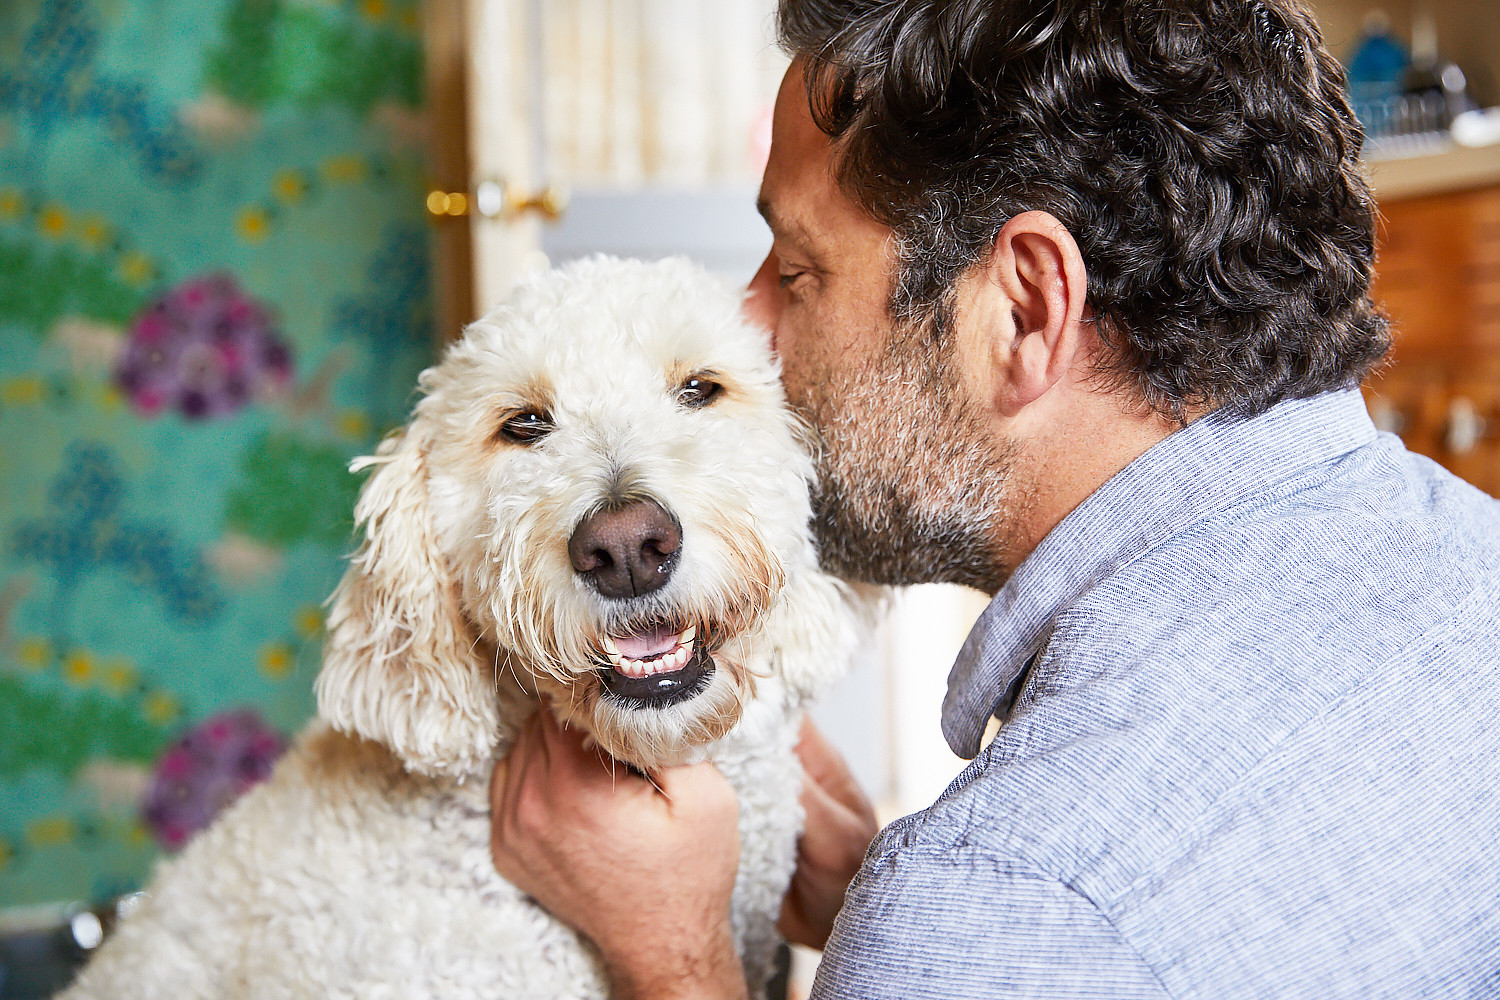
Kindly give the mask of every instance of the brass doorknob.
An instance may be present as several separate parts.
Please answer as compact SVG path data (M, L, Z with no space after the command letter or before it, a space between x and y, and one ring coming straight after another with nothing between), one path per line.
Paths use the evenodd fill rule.
M427 210L433 218L460 217L471 215L508 222L532 211L550 222L557 221L566 210L569 201L567 191L559 185L549 184L539 190L528 192L509 182L501 180L488 180L479 183L472 194L434 189L429 192L426 199Z
M429 214L435 217L451 216L456 217L467 215L469 211L469 202L468 195L462 192L448 192L437 189L429 191L426 200L426 204Z

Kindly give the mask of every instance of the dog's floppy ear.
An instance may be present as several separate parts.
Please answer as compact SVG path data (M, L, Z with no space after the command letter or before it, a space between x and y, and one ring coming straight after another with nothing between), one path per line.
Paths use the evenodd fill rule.
M383 441L375 455L355 461L351 472L373 465L376 470L362 489L354 517L366 535L333 596L323 668L315 685L320 715L336 729L387 745L413 772L457 776L484 773L499 735L493 668L476 654L475 637L458 603L458 581L439 546L428 502L426 439L419 417L407 429Z

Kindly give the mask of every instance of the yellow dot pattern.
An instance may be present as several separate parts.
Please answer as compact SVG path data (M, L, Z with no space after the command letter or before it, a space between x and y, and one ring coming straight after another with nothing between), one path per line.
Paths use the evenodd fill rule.
M87 652L74 652L67 655L63 662L63 675L71 683L78 685L87 685L95 678L95 664L93 659Z
M20 643L17 650L17 657L21 664L29 670L38 670L44 667L52 661L53 656L50 644L44 640L36 638L28 638Z
M269 218L263 209L256 207L249 207L242 210L237 217L236 227L239 234L246 242L257 243L264 241L269 234L270 226Z
M31 845L39 847L53 846L70 842L76 837L76 828L72 820L63 816L51 816L35 820L26 827L26 838Z
M46 394L46 386L42 380L33 376L20 376L5 381L0 387L0 401L12 406L35 405L43 401Z
M136 685L138 680L136 672L129 663L118 659L110 661L104 670L103 682L108 689L118 694L123 694L133 689Z
M293 651L286 643L279 642L269 644L262 648L260 659L260 669L268 677L279 680L287 676L290 672L294 663Z
M69 218L67 212L59 206L52 205L43 209L39 215L37 221L38 228L44 235L54 239L62 237L67 231L69 224Z
M370 426L368 418L361 410L347 409L339 413L336 420L337 432L344 437L352 439L359 439L367 437L370 431Z
M314 638L322 631L324 624L324 618L322 609L314 604L299 609L296 615L294 624L299 635L306 639Z
M148 719L155 722L164 724L175 720L180 713L180 705L176 698L170 693L165 691L154 691L143 700L143 710Z
M290 169L279 171L273 180L272 189L276 198L286 204L294 204L301 201L307 192L307 183L300 172Z

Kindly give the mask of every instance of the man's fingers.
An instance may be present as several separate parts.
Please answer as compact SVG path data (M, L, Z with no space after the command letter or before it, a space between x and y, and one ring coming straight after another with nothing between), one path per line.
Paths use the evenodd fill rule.
M540 738L548 753L549 769L555 780L574 786L595 786L603 784L614 789L622 780L634 777L630 769L612 758L580 729L566 728L558 723L550 708L544 706L537 714Z
M511 760L508 756L497 762L492 772L489 790L492 817L501 817L504 813L504 803L508 795Z
M819 783L809 774L803 784L800 797L801 804L808 817L806 828L812 830L829 816L845 817L851 812L850 807L842 800L831 794L826 787Z
M804 716L799 733L799 739L795 749L809 782L804 783L804 808L808 807L809 784L849 811L873 824L874 820L873 807L848 768L843 757L817 728L809 716Z
M828 786L842 782L849 777L847 767L842 757L816 726L810 715L804 715L799 730L799 737L795 749L805 772L821 785Z
M583 753L582 738L578 732L564 729L556 720L550 705L543 703L534 716L540 745L546 752L550 766L567 769L575 767Z

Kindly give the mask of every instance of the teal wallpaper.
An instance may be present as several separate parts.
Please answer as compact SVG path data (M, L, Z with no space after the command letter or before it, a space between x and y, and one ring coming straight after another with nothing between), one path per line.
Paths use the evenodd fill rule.
M105 896L138 886L161 850L170 850L267 769L289 735L310 715L327 596L351 547L350 514L358 483L345 466L404 416L431 345L423 207L419 10L394 0L0 0L0 539L0 905Z

